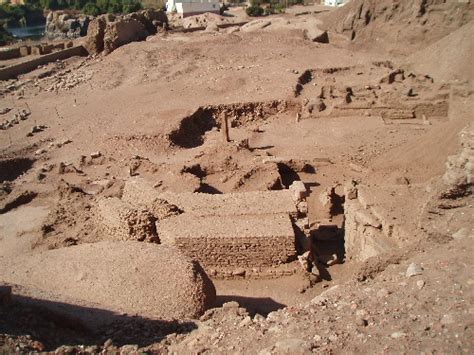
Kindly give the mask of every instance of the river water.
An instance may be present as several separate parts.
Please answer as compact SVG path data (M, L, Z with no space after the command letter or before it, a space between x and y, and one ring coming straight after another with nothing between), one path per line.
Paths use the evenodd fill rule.
M45 30L45 26L46 25L43 24L39 25L30 26L18 27L10 27L6 29L16 38L21 39L39 39L43 37L44 35Z

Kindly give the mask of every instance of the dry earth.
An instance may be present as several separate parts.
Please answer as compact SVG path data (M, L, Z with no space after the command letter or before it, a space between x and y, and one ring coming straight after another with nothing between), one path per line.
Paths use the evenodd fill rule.
M161 33L119 48L108 54L55 62L0 85L0 265L8 265L0 274L0 281L13 283L13 303L0 287L0 352L55 351L62 353L132 352L169 353L220 353L299 354L327 352L382 353L473 353L474 281L472 274L473 200L473 125L472 6L469 2L355 0L338 10L271 16L239 30L229 30ZM132 259L116 250L110 265L91 244L130 236L143 242L160 240L160 220L173 235L173 221L182 220L188 211L176 202L143 199L143 206L133 205L125 184L136 178L146 181L157 194L193 193L220 194L287 189L294 181L303 181L307 189L307 228L319 261L318 272L304 272L295 257L290 263L263 270L207 270L218 293L213 306L197 319L148 315L150 304L128 304L132 312L108 319L112 310L127 312L116 303L128 294L139 300L145 275L160 274L160 283L147 286L166 289L166 276L178 271L149 264L145 253ZM109 320L100 330L83 327L68 310ZM329 44L308 41L308 27L323 23L329 30ZM81 279L81 257L73 260L74 250L91 251L82 259L90 276L100 264L99 283ZM104 209L119 211L106 221L113 227L103 229ZM223 136L225 118L229 123L230 143ZM225 218L212 229L225 234ZM250 234L265 228L246 226ZM271 217L248 219L260 224ZM51 302L54 306L67 312L51 312ZM200 224L197 216L192 225L197 229ZM256 210L267 208L255 201ZM305 247L296 243L300 255ZM178 280L171 289L182 287Z

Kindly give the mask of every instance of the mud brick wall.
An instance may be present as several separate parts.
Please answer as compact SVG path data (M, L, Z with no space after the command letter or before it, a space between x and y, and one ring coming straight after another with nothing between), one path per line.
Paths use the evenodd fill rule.
M272 236L263 238L259 237L254 238L250 237L242 237L230 235L223 237L202 237L197 240L194 238L180 237L176 238L174 242L176 247L186 255L199 261L204 268L242 268L269 267L287 262L295 257L295 249L294 236Z
M156 231L155 220L153 216L148 210L135 208L117 198L105 198L97 201L96 212L96 223L101 230L108 235L110 239L117 240L131 240L157 242L159 241Z
M206 268L214 267L219 268L240 268L269 267L290 261L296 255L295 244L295 235L289 215L285 214L278 214L246 216L211 216L203 217L185 213L165 220L158 223L158 233L163 244L175 246L185 254L196 259Z
M233 215L246 215L277 214L286 213L295 218L298 214L296 203L293 198L293 192L289 190L269 191L258 191L238 193L220 194L190 193L180 193L160 192L154 189L144 181L140 179L130 179L125 185L122 199L134 206L142 204L147 206L151 211L156 200L159 199L164 200L171 204L176 206L184 212L198 216Z

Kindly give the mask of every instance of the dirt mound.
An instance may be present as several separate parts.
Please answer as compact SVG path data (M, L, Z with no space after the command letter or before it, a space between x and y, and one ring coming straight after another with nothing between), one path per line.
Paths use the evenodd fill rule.
M413 70L424 73L429 73L434 79L443 81L456 80L468 80L472 82L474 79L474 68L472 64L472 59L474 56L474 45L472 39L474 36L474 22L471 22L464 26L435 43L424 49L411 55L407 60Z
M408 53L414 49L420 48L420 44L428 45L466 24L474 18L474 6L468 2L437 0L419 0L415 1L405 0L398 1L386 0L353 0L343 7L326 15L323 19L326 26L331 29L348 36L359 46L371 46L401 54Z
M12 259L0 259L0 279L4 281L62 295L67 298L96 305L106 310L136 314L143 317L164 319L175 318L192 318L197 317L213 304L215 299L215 288L199 264L191 261L173 249L147 243L129 242L99 242L28 255Z

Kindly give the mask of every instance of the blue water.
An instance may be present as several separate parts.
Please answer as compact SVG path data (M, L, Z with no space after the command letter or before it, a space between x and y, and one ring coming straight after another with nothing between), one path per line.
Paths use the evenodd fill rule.
M45 26L44 24L42 25L29 26L21 27L17 27L7 28L8 31L15 37L19 39L39 39L43 37L44 35L45 30Z

